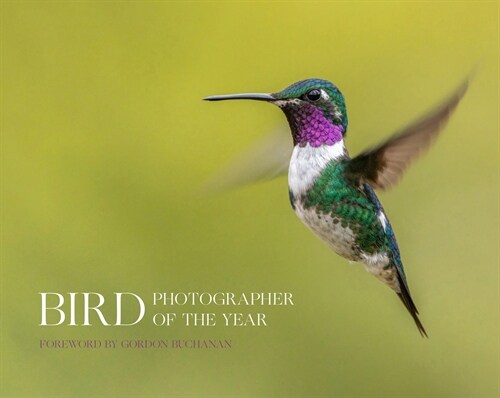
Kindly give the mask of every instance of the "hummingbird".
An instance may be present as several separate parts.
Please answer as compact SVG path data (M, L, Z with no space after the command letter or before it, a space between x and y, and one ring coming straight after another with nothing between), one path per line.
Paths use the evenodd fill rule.
M244 99L268 102L281 108L288 122L293 142L293 149L288 168L288 187L290 203L298 218L336 253L350 261L362 263L367 271L393 290L411 315L421 335L427 338L427 333L419 317L418 311L410 292L395 234L383 207L374 190L385 190L395 185L409 165L423 150L427 149L442 129L467 90L468 78L448 98L422 118L397 132L381 143L351 158L345 144L348 120L344 96L336 86L327 80L314 78L299 81L276 93L251 93L209 96L203 99L210 101Z

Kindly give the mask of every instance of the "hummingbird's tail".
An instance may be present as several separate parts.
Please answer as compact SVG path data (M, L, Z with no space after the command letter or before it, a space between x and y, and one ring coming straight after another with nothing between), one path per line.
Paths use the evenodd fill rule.
M428 338L428 336L423 325L420 320L418 316L418 311L412 299L407 286L405 282L401 277L400 273L398 271L398 280L400 287L401 292L397 294L400 299L414 320L421 335Z

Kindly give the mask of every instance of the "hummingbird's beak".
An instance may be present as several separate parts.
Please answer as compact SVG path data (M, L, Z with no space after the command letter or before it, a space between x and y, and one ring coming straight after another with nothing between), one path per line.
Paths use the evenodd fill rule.
M265 101L274 101L275 99L271 94L257 93L244 93L242 94L219 95L206 97L204 100L211 101L232 100L233 99L247 99Z

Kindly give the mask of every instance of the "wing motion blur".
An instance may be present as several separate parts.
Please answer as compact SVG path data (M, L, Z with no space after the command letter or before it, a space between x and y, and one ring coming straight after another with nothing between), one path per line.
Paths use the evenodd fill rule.
M345 172L349 177L365 182L378 189L386 189L394 186L411 163L424 151L428 149L434 140L442 130L467 90L469 79L467 79L444 101L423 117L400 131L381 144L364 152L350 160Z
M262 181L270 180L283 175L287 175L289 162L293 149L293 143L287 125L279 128L267 135L259 141L251 148L233 160L204 184L204 190L210 192L218 192L232 189L240 186Z

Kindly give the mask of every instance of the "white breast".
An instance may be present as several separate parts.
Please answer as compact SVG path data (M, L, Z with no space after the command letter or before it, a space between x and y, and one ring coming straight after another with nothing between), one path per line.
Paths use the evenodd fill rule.
M342 140L332 145L323 145L319 147L312 147L308 144L303 147L296 145L293 151L289 167L288 181L290 190L294 196L298 196L304 193L314 182L328 163L332 160L341 158L345 153L345 148Z

